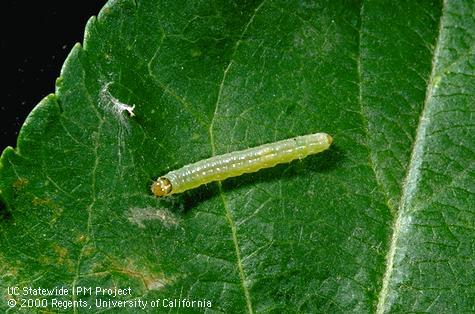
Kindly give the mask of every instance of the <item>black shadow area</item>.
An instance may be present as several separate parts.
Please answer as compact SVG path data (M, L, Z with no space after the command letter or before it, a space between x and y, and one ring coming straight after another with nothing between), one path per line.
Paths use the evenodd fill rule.
M91 16L97 15L106 1L49 1L5 0L0 3L0 48L1 54L0 63L2 71L2 99L0 103L0 153L7 146L15 146L19 130L29 112L47 95L55 91L55 82L60 73L61 66L75 43L82 42L86 23Z

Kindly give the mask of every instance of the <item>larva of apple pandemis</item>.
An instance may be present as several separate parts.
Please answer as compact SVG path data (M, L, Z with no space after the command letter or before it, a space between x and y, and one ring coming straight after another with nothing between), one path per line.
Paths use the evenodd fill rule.
M268 168L283 163L287 163L296 159L301 159L313 154L321 152L329 148L333 140L331 136L325 133L315 133L274 142L255 147L216 156L193 163L176 170L171 171L155 180L151 187L152 193L157 196L164 196L183 192L214 181L218 181L248 173L252 173L264 168Z

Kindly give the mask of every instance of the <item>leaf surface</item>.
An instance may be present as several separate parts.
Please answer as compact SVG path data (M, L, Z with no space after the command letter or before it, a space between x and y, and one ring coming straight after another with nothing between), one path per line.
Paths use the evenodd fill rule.
M88 22L83 46L77 44L65 62L55 93L43 99L30 115L20 133L17 147L4 150L0 162L0 196L4 205L0 222L0 309L8 309L7 287L131 287L132 293L120 300L143 300L170 299L211 300L214 312L469 312L475 310L475 173L474 169L475 37L474 1L419 2L371 1L281 1L185 3L150 1L110 1L98 16ZM157 199L148 192L152 178L207 157L291 137L321 131L334 135L334 145L325 153L167 198ZM63 300L85 300L97 312L94 301L101 298L94 294L70 295ZM133 105L134 118L123 110ZM175 308L179 313L200 308Z

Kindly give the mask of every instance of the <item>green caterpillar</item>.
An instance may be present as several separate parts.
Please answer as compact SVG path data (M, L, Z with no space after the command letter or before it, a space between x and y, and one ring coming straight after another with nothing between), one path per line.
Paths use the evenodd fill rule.
M160 177L152 184L151 189L152 193L157 196L164 196L183 192L214 181L218 181L248 173L252 173L264 168L269 168L281 163L286 163L296 159L302 159L309 155L318 153L328 149L333 140L331 136L325 133L316 133L283 140L239 151L224 154L199 161L170 172Z

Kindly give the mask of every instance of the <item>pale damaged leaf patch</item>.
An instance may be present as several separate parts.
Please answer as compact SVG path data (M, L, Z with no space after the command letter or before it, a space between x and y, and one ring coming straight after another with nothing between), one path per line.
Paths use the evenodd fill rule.
M137 226L142 229L146 227L144 222L157 220L162 223L163 227L169 228L174 227L178 225L178 218L174 214L169 211L161 209L150 207L144 208L130 208L126 215L128 220L133 224Z
M130 259L126 259L124 263L119 263L118 261L112 262L112 271L116 272L141 281L143 285L146 290L158 290L163 288L170 284L174 283L178 277L174 276L167 276L162 273L154 273L142 266L138 266L134 261Z

